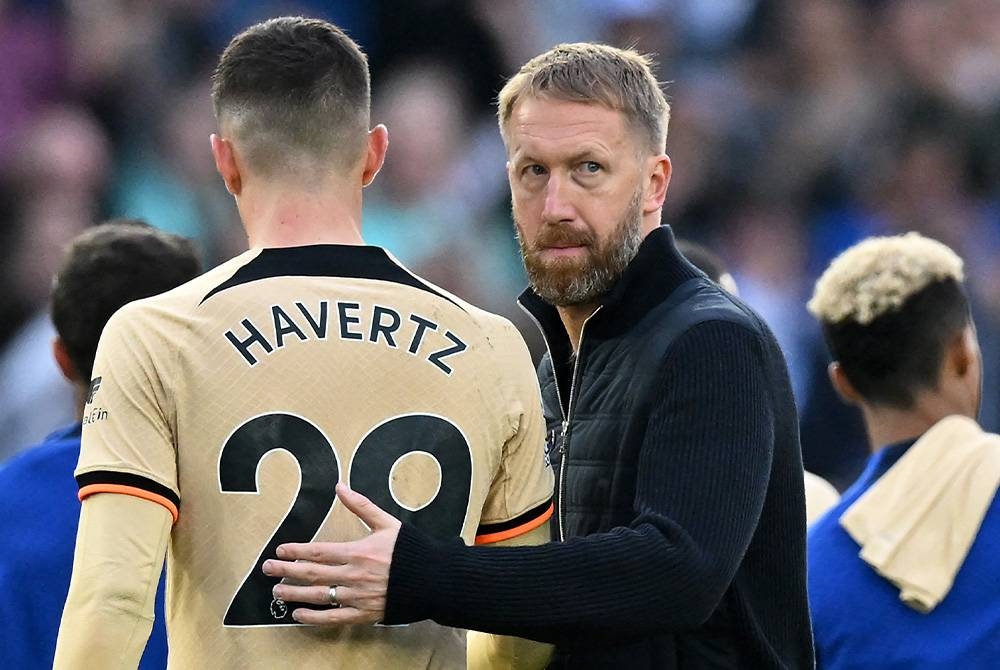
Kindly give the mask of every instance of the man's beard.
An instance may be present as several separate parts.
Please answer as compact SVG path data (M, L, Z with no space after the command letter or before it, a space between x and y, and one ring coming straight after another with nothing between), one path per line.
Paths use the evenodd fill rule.
M528 243L515 216L516 232L530 286L547 303L561 307L592 304L611 290L637 253L643 238L641 231L642 217L641 209L642 193L640 189L633 197L620 222L608 238L601 243L590 230L577 231L563 224L545 224L534 240ZM559 258L544 260L542 253L546 248L557 244L585 246L586 254L585 258Z

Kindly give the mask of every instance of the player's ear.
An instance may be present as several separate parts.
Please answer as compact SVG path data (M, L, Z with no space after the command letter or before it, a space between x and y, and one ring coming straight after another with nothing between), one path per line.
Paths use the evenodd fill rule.
M662 154L649 158L649 166L646 173L646 178L644 186L643 203L642 210L644 214L649 214L660 210L664 203L672 172L672 164L667 154Z
M978 345L975 332L972 326L967 326L960 333L953 337L946 349L945 364L949 366L958 377L966 377L978 362Z
M371 184L382 167L384 163L388 145L388 132L386 126L382 124L379 124L368 132L367 141L367 152L362 174L362 186L367 186Z
M228 192L235 196L239 196L242 189L242 179L231 142L215 134L211 134L210 139L212 152L216 167L223 179Z
M828 375L832 385L839 397L846 403L852 405L860 405L861 397L844 372L839 362L833 360L828 367Z
M54 338L52 343L53 355L58 366L64 377L72 384L82 383L84 380L80 379L64 342L59 336Z

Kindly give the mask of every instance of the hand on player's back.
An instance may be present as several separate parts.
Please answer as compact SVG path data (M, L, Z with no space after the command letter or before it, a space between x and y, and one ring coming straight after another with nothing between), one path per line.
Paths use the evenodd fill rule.
M331 604L331 586L335 587L338 608L319 610L300 608L293 611L293 617L298 622L312 625L375 624L384 618L390 565L401 522L343 484L337 485L337 495L349 510L359 517L372 531L371 535L361 540L341 543L314 542L282 545L277 548L278 560L268 560L262 565L264 573L272 577L282 577L287 581L274 587L274 596L285 601L325 605Z

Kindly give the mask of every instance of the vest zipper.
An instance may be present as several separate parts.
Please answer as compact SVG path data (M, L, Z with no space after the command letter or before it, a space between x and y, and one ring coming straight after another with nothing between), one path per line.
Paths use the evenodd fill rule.
M591 315L587 317L581 327L580 340L578 344L576 359L574 363L570 389L569 401L564 411L559 386L558 377L555 371L555 363L552 353L552 349L545 331L538 319L527 309L522 304L522 309L532 320L541 333L553 367L554 384L559 408L563 417L559 452L560 454L558 508L558 515L557 519L560 541L565 541L564 520L565 515L564 508L565 476L567 447L572 406L580 357L579 353L582 347L584 329L589 321L603 306L599 305Z
M570 431L570 423L575 395L575 390L579 365L581 356L584 331L589 320L603 307L599 307L585 320L581 327L580 338L578 345L571 378L571 383L567 408L562 426L562 437L560 445L560 455L558 523L559 541L565 541L565 533L564 522L566 514L564 505L566 464L568 459L568 447ZM558 381L556 387L558 394ZM560 399L560 408L562 407Z

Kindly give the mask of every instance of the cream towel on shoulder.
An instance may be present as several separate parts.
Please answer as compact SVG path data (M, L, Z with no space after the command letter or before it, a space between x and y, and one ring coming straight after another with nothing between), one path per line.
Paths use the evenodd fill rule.
M840 518L840 524L862 547L859 556L901 590L900 599L909 606L923 613L929 612L941 602L947 594L978 533L982 521L1000 485L1000 435L985 433L973 419L951 415L933 426L862 496Z

